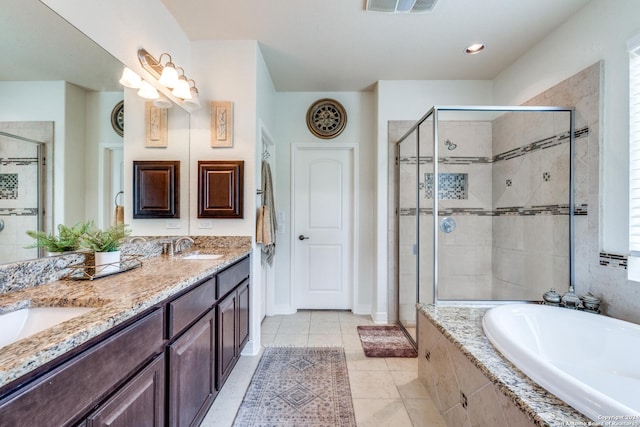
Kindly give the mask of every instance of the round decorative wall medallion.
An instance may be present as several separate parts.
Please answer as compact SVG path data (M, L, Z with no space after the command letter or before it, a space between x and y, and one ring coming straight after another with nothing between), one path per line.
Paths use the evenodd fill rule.
M314 102L309 108L307 112L307 126L312 133L319 138L328 139L337 137L345 128L347 121L347 116L346 111L342 105L336 100L325 98Z
M124 133L124 101L121 101L116 104L111 113L111 123L114 130L118 135L122 137Z

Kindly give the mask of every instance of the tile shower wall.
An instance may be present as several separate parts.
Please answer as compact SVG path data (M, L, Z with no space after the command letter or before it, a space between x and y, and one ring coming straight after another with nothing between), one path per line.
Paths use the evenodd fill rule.
M5 136L0 135L0 220L3 224L3 228L0 232L0 264L15 259L28 259L37 257L37 249L25 249L30 240L24 233L25 230L34 230L38 228L38 150L36 144Z
M551 287L558 289L566 289L569 279L569 180L570 162L569 113L507 113L493 120L494 163L493 170L494 207L497 213L493 218L493 286L492 299L501 300L517 299L540 300L542 294ZM575 143L583 142L588 133L588 129L583 129Z

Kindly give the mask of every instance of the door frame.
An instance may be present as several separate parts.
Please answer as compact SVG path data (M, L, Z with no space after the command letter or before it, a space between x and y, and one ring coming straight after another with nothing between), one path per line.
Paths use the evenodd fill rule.
M312 143L291 143L290 188L290 196L291 200L290 209L291 226L290 233L290 288L290 305L295 313L298 309L296 299L296 291L294 271L295 259L296 220L295 215L295 180L296 152L307 149L334 151L347 151L351 152L352 158L352 187L353 201L350 220L351 224L351 232L349 238L352 250L350 256L352 262L349 305L352 312L358 307L359 284L358 280L359 258L359 251L358 240L359 232L356 221L359 216L359 155L358 144L352 143L314 142Z

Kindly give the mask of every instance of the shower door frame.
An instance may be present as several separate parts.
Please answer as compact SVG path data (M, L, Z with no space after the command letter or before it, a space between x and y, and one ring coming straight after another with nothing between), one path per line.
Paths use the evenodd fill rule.
M438 121L440 112L494 112L498 113L521 112L569 112L570 135L569 142L569 252L569 285L575 285L574 280L575 275L574 266L574 193L575 181L574 172L575 134L575 108L558 106L498 106L480 105L476 106L452 105L435 105L416 122L396 143L396 153L400 153L400 144L417 130L416 145L417 166L416 183L417 194L416 199L416 248L415 252L416 260L416 303L421 303L419 290L420 272L420 223L419 219L420 211L418 203L419 192L418 187L420 180L419 172L420 140L419 127L427 120L431 118L433 122L433 196L433 304L437 306L441 304L454 305L490 305L522 302L527 300L438 300L438 249L439 213L438 144ZM399 313L400 295L400 284L399 269L396 267L396 312ZM396 210L398 217L400 210L400 178L396 180ZM395 250L396 260L399 260L400 233L396 231L396 245ZM408 337L410 335L398 318L398 323ZM397 179L400 175L399 155L396 171Z

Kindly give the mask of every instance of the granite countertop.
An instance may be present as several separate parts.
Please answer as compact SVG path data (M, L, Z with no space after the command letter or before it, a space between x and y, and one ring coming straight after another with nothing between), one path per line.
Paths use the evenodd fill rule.
M537 425L545 427L550 426L594 426L598 424L577 411L533 381L507 360L493 347L484 334L482 327L482 318L488 309L487 307L467 306L435 306L431 304L418 304L419 312L423 313L456 347L520 408L532 418Z
M62 280L17 291L0 294L0 310L9 311L24 307L52 306L71 307L96 307L91 311L7 346L0 348L0 388L138 314L211 275L249 254L251 250L251 243L229 247L197 246L198 251L190 251L173 257L159 256L143 260L140 267L118 274L90 280ZM182 260L184 256L194 252L222 254L220 259Z

